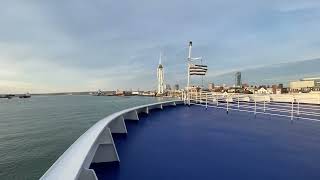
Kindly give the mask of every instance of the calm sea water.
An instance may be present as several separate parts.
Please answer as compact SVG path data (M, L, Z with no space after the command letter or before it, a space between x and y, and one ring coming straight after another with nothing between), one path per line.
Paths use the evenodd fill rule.
M29 99L14 99L8 100L4 99L0 99L0 180L8 179L12 180L23 179L38 179L73 142L83 133L96 122L108 115L114 112L130 107L164 100L162 99L147 97L109 97L87 96L34 96Z

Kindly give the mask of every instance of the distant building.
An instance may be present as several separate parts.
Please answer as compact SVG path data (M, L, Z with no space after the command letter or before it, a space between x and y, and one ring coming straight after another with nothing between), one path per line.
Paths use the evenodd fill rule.
M115 95L120 96L125 94L125 91L121 90L122 89L117 89Z
M165 90L168 90L166 91L171 90L171 88L170 84L166 84L165 86Z
M143 91L138 91L140 90L136 91L132 91L132 95L142 95L143 93Z
M290 91L293 92L302 92L319 91L320 89L320 77L318 78L304 78L298 81L293 81L289 83Z
M276 94L274 93L273 92L273 88L271 87L267 87L266 89L268 94Z
M214 90L214 83L209 83L208 86L208 90Z
M256 91L258 92L256 93L261 94L269 94L269 91L263 87L262 87Z
M242 86L241 77L241 72L236 72L235 75L235 87L241 87Z
M175 84L174 86L174 90L179 90L179 84Z
M247 87L243 90L246 92L248 93L246 94L251 94L251 93L254 94L256 93L257 89L256 87L252 86L248 87ZM249 93L249 92L250 92L250 93Z
M281 84L278 84L278 88L281 89L285 88L284 87L283 84L279 83Z
M241 85L243 86L241 87L245 88L249 87L249 84L245 83Z

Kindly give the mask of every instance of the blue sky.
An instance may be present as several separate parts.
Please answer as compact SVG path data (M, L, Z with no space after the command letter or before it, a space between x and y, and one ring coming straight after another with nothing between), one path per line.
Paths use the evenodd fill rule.
M25 1L19 0L2 0L0 8L0 93L15 92L40 92L83 91L101 89L109 90L114 89L156 89L156 69L160 51L164 54L165 79L167 83L184 85L186 78L186 62L188 40L192 40L194 44L193 52L194 56L202 56L209 67L209 72L206 81L214 81L222 74L238 70L244 71L248 69L281 63L312 59L320 57L320 22L320 0L241 0L226 0L222 1L210 0L197 1L171 0L154 1L150 0L127 0L119 1L97 0L88 1L80 0L31 0Z

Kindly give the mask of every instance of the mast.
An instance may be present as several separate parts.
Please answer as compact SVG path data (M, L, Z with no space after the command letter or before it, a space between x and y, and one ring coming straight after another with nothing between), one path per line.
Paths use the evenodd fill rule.
M189 42L189 46L188 61L188 75L187 79L188 77L187 82L187 91L189 89L190 85L190 68L191 54L192 45L192 41Z

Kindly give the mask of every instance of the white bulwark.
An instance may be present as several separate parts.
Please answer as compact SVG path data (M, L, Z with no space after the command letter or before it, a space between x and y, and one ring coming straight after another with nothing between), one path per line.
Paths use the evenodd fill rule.
M158 94L163 94L164 92L164 76L163 67L161 63L161 61L162 55L160 54L159 64L157 70L157 78L158 82L157 91Z

